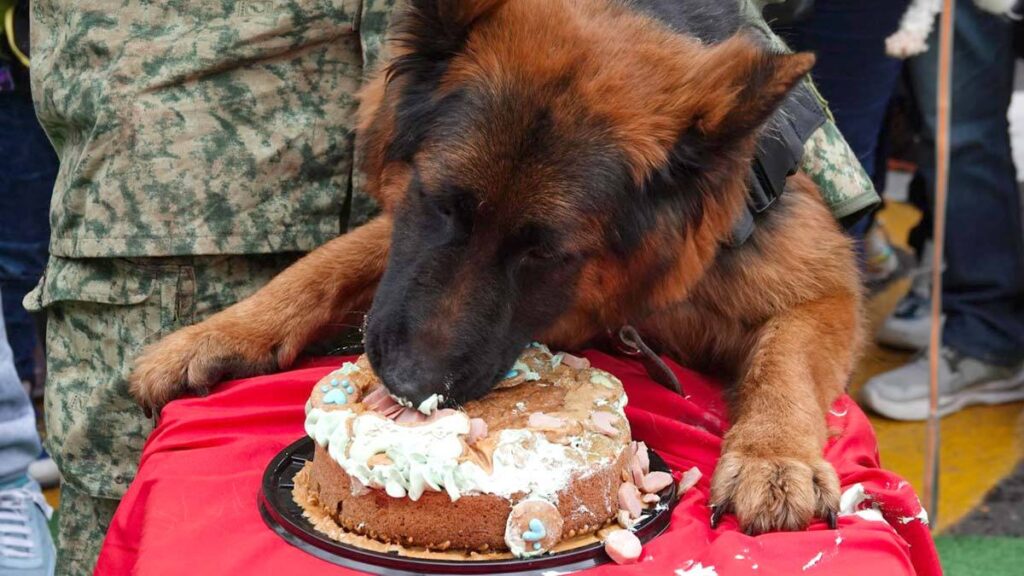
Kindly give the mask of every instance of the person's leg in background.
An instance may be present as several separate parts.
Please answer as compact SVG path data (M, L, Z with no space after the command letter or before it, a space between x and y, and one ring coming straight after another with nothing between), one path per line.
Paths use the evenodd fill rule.
M0 293L0 303L5 319L5 325L19 380L32 390L32 398L42 391L43 380L35 360L38 344L36 319L30 316L22 304L23 297L39 282L46 261L49 236L49 204L58 167L56 154L35 116L26 69L9 61L0 60L0 66L13 82L13 87L0 88ZM59 474L52 460L44 455L30 466L30 475L47 488L59 484Z
M3 290L2 304L10 346L13 350L16 368L21 381L35 382L34 352L38 343L35 323L22 305L23 298L38 282L46 261L49 236L49 203L58 167L58 160L48 139L36 120L26 78L23 89L0 94L0 286Z
M121 497L135 476L138 459L152 425L129 394L126 379L135 357L142 348L176 329L195 323L251 294L297 258L295 253L274 255L100 259L68 259L50 256L43 283L25 299L31 310L47 310L48 381L45 394L46 444L63 475L58 534L58 574L91 574L106 533Z
M1007 112L1013 88L1014 58L1011 21L980 11L972 2L959 2L956 8L953 71L950 166L943 282L943 365L940 377L942 413L948 413L975 402L1003 402L1024 398L1024 375L1020 366L1024 356L1024 243L1021 220L1021 201L1010 149ZM922 358L870 380L864 390L864 400L878 412L897 418L916 419L926 417L928 368L926 359ZM918 167L927 191L935 190L934 137L936 123L937 43L933 41L930 50L910 62L913 85L924 120L926 150Z
M837 126L853 150L880 193L884 189L887 166L884 161L878 162L881 138L889 104L899 78L902 62L885 54L885 38L898 28L899 21L910 0L817 0L809 18L778 30L794 49L814 52L817 58L812 76L821 94L828 102ZM851 229L851 234L871 244L864 246L866 276L870 279L882 280L894 274L899 263L881 229L873 229L874 218L870 215Z
M15 370L3 322L4 316L0 309L0 574L7 576L45 576L54 574L54 547L46 524L50 511L39 488L27 475L28 466L39 455L40 443L33 406Z

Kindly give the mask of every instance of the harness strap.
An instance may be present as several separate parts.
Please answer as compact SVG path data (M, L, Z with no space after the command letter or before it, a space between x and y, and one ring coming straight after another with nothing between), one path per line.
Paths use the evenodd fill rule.
M781 106L766 123L759 138L749 177L747 205L735 224L727 246L734 248L739 247L747 241L753 232L757 217L771 207L784 191L787 178L797 172L804 153L804 143L826 120L825 112L817 99L805 85L801 84L788 95Z

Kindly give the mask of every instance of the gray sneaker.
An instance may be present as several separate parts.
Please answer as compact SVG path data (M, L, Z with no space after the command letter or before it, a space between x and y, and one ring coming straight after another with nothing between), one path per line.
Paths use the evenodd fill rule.
M882 345L899 349L915 351L925 349L929 344L931 321L931 250L929 242L925 249L922 263L912 274L913 278L910 289L897 305L893 312L884 320L876 335L876 341Z
M999 404L1024 400L1024 361L1011 368L989 364L975 358L963 355L947 347L943 347L939 357L939 416L945 416L975 404ZM868 381L861 390L861 401L877 413L892 419L913 421L927 419L929 407L929 365L927 353L922 353L911 362L899 368L877 375Z
M47 521L53 512L45 500L37 483L24 476L15 480L0 484L0 574L7 576L50 576L54 575L55 559L55 548L48 528Z

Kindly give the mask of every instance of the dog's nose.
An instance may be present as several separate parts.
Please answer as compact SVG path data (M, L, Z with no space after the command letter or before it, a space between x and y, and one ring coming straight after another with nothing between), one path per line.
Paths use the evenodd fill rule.
M415 407L433 395L446 396L445 376L436 359L428 355L400 348L388 350L378 356L378 362L375 366L378 376L393 397L401 401L405 401Z
M381 379L391 395L403 403L407 402L413 407L419 406L420 403L437 392L431 392L420 382L413 380L406 375L398 373L395 370L386 370Z

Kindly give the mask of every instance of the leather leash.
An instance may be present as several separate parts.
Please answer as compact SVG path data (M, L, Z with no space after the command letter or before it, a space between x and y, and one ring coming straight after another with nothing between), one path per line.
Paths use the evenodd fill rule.
M645 343L636 329L632 325L624 325L616 332L609 329L607 333L607 339L611 347L615 352L630 357L639 359L650 377L664 387L681 395L685 395L682 386L673 372L654 350Z

